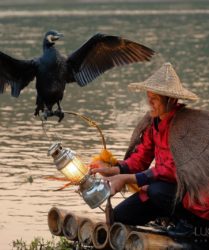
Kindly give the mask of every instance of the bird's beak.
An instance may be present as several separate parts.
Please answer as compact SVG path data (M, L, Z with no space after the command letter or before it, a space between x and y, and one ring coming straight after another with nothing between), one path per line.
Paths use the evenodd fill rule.
M58 33L52 37L52 41L55 41L65 36L61 33Z
M58 33L57 37L58 35L59 37L60 38L65 36L61 33Z

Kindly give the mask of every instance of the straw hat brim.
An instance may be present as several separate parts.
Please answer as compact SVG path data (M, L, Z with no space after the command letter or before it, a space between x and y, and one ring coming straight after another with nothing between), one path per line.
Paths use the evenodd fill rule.
M164 96L166 96L179 99L184 99L196 101L200 98L195 94L188 90L183 87L181 87L181 89L173 91L171 90L173 89L165 89L162 85L162 89L159 85L155 87L154 86L150 86L152 87L146 85L146 82L141 82L137 83L130 83L128 86L128 88L132 91L148 91Z

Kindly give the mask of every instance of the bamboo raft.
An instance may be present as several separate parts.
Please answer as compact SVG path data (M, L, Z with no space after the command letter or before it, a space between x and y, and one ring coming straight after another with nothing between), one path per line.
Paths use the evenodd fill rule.
M93 221L90 219L85 217L81 217L69 211L57 208L58 207L52 207L48 213L48 223L49 229L52 234L56 236L63 236L72 242L76 242L82 247L92 247L93 249L120 250L166 250L193 249L191 245L187 242L178 242L170 237L166 235L164 231L158 230L148 227L140 227L128 226L121 223L113 223L110 227L110 225L103 221Z

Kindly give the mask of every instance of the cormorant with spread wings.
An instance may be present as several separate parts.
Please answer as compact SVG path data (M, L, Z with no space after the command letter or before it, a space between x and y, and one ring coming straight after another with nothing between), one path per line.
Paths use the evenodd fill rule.
M55 42L64 35L52 30L45 34L43 42L43 56L29 60L18 60L0 51L0 93L3 93L7 85L11 85L11 92L12 96L17 97L20 95L21 90L27 86L36 77L36 86L37 92L36 107L34 115L39 115L40 111L44 112L46 118L49 116L55 115L59 117L60 122L64 116L64 114L60 105L61 100L62 100L66 84L69 83L75 82L82 87L88 84L101 74L115 66L120 66L141 61L149 61L154 53L153 50L138 43L116 36L101 34L99 33L93 36L77 50L70 54L67 58L63 57L55 47ZM53 111L53 105L57 103L58 109Z

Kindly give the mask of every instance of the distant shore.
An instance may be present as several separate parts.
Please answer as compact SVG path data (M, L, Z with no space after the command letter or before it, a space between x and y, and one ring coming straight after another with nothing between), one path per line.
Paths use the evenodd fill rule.
M126 2L135 3L157 3L157 2L161 3L166 2L164 3L189 3L194 2L198 3L203 2L207 3L209 1L207 0L185 0L182 2L182 0L69 0L68 3L109 3L107 2L116 3L128 3ZM24 0L1 0L0 5L7 5L15 3L16 4L26 4L26 1ZM27 0L27 4L35 4L33 3L39 4L43 3L43 4L48 2L51 3L57 3L57 0ZM65 0L60 0L59 3L64 3L67 1Z

